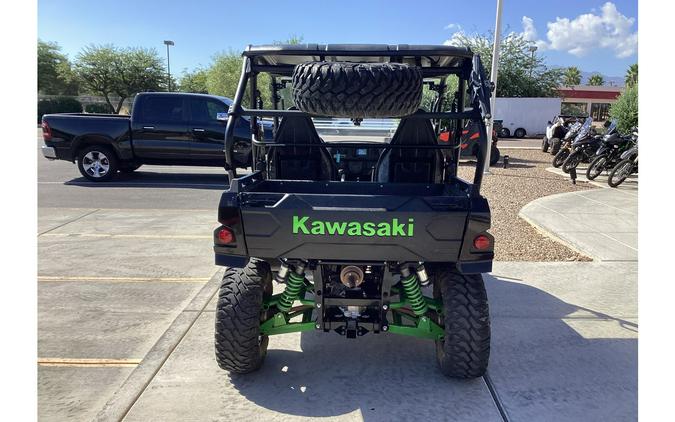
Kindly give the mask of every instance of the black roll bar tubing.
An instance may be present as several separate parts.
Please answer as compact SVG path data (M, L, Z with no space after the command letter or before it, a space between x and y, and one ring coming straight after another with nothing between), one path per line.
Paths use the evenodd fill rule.
M464 119L460 119L456 120L456 125L453 137L453 142L457 142L457 149L453 153L453 162L455 163L455 167L453 176L456 177L457 175L460 152L461 136L464 125ZM460 78L458 82L458 87L457 110L464 110L464 106L465 96L466 87L465 80Z
M244 57L241 74L237 89L232 103L228 111L228 121L226 127L224 138L225 138L224 146L225 158L225 168L228 174L229 179L231 180L236 177L236 167L231 163L234 163L231 151L234 143L234 130L237 120L242 114L243 109L241 105L245 92L250 70L250 57Z
M323 146L332 147L374 149L423 149L444 150L457 148L453 145L444 145L440 144L436 145L391 145L387 143L377 143L373 142L369 143L347 142L325 142ZM267 147L300 147L313 148L317 147L317 144L301 143L288 144L284 143L277 143L254 141L255 146L256 145Z
M477 109L460 112L428 112L416 113L405 117L405 118L434 119L481 119L480 113ZM239 116L275 117L299 116L310 117L330 118L335 116L321 116L310 114L297 110L272 110L242 109L236 114Z
M261 65L251 64L251 71L255 73L268 73L272 75L285 76L291 76L296 66L292 65ZM423 78L444 76L456 74L461 74L465 70L460 67L421 67L420 70Z

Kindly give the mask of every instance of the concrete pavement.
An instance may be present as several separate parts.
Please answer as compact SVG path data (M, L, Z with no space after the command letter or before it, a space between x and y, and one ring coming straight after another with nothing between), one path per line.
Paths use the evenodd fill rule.
M604 188L600 189L559 194L541 198L531 202L521 209L520 216L546 234L564 242L573 248L595 259L603 261L637 261L638 253L638 196L636 191Z
M140 392L124 420L132 421L174 420L189 421L212 420L308 420L318 417L334 420L396 421L417 418L428 420L502 420L497 404L504 409L509 420L550 420L554 421L633 420L637 418L637 301L636 266L631 263L496 263L494 272L486 278L492 317L493 335L489 377L496 394L491 394L485 379L458 382L444 378L435 367L433 342L393 335L368 335L353 342L337 335L312 332L271 337L266 364L259 372L244 376L231 376L217 368L213 356L213 336L214 301L205 310L174 351L166 351L168 358L150 384Z
M489 377L470 381L451 381L437 373L432 342L393 335L369 335L351 342L335 334L306 333L272 336L266 367L256 373L235 378L217 368L213 354L213 319L220 272L213 264L210 235L215 225L216 204L225 180L217 169L150 168L113 184L97 185L83 181L72 164L39 159L38 282L38 415L41 420L58 421L123 420L307 420L311 419L387 421L423 418L430 420L635 420L637 416L637 282L636 262L548 263L495 263L493 274L485 276L492 316L493 337Z
M605 188L609 187L607 183L609 174L609 171L605 171L599 175L595 180L588 180L586 177L587 164L582 162L577 169L577 182L586 182L598 187ZM620 185L615 189L634 192L637 192L638 188L638 174L632 174ZM570 180L570 175L566 173L565 174L561 168L550 167L545 170Z

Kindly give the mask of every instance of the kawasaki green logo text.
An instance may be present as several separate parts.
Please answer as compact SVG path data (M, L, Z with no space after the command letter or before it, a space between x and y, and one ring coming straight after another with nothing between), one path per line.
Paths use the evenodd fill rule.
M398 219L394 218L389 222L360 222L350 221L344 222L314 221L310 221L310 217L306 216L305 217L293 216L292 234L316 235L332 235L363 236L370 237L374 236L383 237L412 237L414 229L414 219L410 217L406 223L399 223Z

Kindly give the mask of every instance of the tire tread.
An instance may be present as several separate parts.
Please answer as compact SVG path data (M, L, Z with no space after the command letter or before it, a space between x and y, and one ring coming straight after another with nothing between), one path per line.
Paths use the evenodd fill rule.
M449 269L440 269L436 271L435 282L439 284L438 289L443 302L443 317L445 336L444 341L437 341L437 359L442 373L449 377L466 379L479 377L485 374L488 365L490 352L490 322L488 302L483 280L481 275L463 275Z
M397 63L355 63L333 62L308 62L297 65L293 73L292 90L295 105L301 110L310 114L324 116L357 118L400 117L412 114L418 110L422 95L422 76L419 68Z
M224 274L220 289L216 312L215 331L215 354L218 365L223 369L240 374L252 372L261 367L265 357L267 345L267 339L265 335L259 345L258 337L260 333L260 319L263 295L267 289L271 287L271 271L268 263L252 257L245 268L228 268Z

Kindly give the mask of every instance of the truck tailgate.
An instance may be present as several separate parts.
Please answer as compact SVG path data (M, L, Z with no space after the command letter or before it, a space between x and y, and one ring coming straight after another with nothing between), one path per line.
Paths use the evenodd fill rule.
M285 192L241 192L238 199L248 255L270 258L278 257L331 260L376 261L388 260L407 261L456 261L460 252L470 203L468 196L462 192L449 196L447 185L396 185L393 189L397 194L382 191L392 190L391 186L374 183L321 183L323 193L311 193L290 184L303 182L286 182ZM356 185L360 194L348 193L349 185Z

